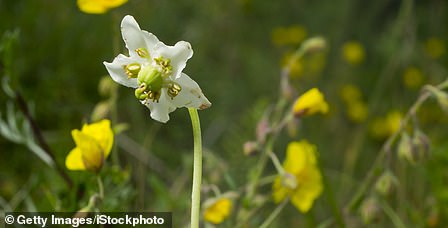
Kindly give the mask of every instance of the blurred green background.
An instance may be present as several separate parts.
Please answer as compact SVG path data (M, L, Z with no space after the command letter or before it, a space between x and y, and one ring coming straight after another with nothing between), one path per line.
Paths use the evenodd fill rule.
M306 37L321 36L327 40L327 48L322 52L307 56L297 65L290 78L296 96L313 87L318 87L324 94L330 106L329 114L308 118L282 135L275 144L275 150L282 161L287 142L305 138L318 146L320 166L330 186L338 204L343 207L365 175L388 134L387 115L395 109L403 115L417 98L421 85L439 83L447 78L448 57L446 53L448 10L447 2L442 0L420 1L403 0L356 1L352 0L330 1L291 0L275 1L247 0L215 1L194 1L132 0L120 7L100 15L85 14L78 9L75 1L26 1L0 0L0 33L4 38L15 31L17 36L8 55L2 52L2 78L8 73L12 88L20 91L25 99L33 108L35 119L60 164L64 164L65 155L75 146L70 133L71 129L80 129L83 123L92 121L91 115L97 104L109 98L98 91L100 79L108 73L101 62L110 61L119 53L127 53L118 28L123 15L132 14L143 29L153 33L166 44L172 45L181 39L192 43L194 54L184 71L199 83L204 93L213 104L211 108L200 112L204 147L204 184L216 184L223 192L237 189L246 183L249 169L257 163L257 157L244 156L242 144L255 138L255 126L265 109L278 99L281 67L287 57ZM171 119L167 124L160 124L150 118L148 109L137 102L131 89L118 85L118 99L111 117L114 124L127 123L128 129L115 138L120 167L108 165L104 171L106 190L105 211L173 211L175 224L186 224L188 216L193 143L190 122L186 109L180 109L170 115ZM405 223L417 227L442 226L448 222L448 168L447 116L432 99L419 110L419 125L431 140L431 157L416 165L398 164L396 169L400 182L400 194L391 197L390 202ZM0 194L3 210L26 211L75 211L87 203L89 193L97 189L90 173L68 172L77 185L68 191L61 177L26 148L0 137ZM313 211L303 216L289 204L275 224L314 227L332 214L328 204L328 194L324 193L317 201ZM354 85L360 92L361 107L353 112L342 94L346 85ZM258 212L254 224L259 224L276 205L271 203ZM9 99L2 91L0 98L2 118L6 112ZM390 221L384 215L375 225L390 227ZM260 191L268 198L271 190L268 186ZM265 173L275 174L273 166L269 165ZM355 56L353 61L343 55L350 52ZM345 48L348 43L355 43L353 50Z

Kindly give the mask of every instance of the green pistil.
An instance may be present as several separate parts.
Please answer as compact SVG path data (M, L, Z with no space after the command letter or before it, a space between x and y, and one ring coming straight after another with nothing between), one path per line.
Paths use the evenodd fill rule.
M162 87L163 83L163 79L162 74L159 70L150 66L147 66L140 70L140 71L137 78L139 85L143 84L144 83L147 87L148 90L153 91L159 91Z

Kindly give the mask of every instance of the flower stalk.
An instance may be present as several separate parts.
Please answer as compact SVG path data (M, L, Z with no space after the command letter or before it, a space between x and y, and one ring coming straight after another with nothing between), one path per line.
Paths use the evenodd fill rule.
M193 108L188 108L192 124L194 145L193 171L192 197L191 206L191 228L199 228L200 203L200 191L202 175L202 146L201 133L200 122L198 114L197 109Z

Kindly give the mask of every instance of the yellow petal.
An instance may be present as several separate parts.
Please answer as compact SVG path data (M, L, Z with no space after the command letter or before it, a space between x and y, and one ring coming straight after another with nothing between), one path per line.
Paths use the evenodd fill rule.
M203 217L204 215L204 220L210 222L214 224L219 224L223 222L223 220L227 218L230 214L232 207L232 203L230 199L224 198L222 198L217 200L217 201L207 208L206 208Z
M308 211L312 206L315 199L319 197L322 192L323 188L322 182L322 178L320 173L316 166L308 166L301 174L299 177L299 182L298 187L294 192L291 197L291 201L294 206L300 211L304 213Z
M118 7L126 3L129 0L96 0L104 6L108 8L113 8Z
M288 193L289 189L282 185L281 177L279 175L274 181L272 189L273 193L272 195L275 203L279 203L285 199Z
M106 159L110 153L113 143L114 137L113 132L110 126L110 121L108 120L101 120L101 121L87 125L89 124L85 124L82 129L82 133L94 138L101 148L104 154L104 159Z
M93 14L101 14L106 12L107 10L107 8L102 4L98 3L98 1L90 0L77 0L77 4L80 10L86 13Z
M72 170L84 170L86 169L83 162L82 158L82 154L80 149L76 147L77 148L72 149L68 155L67 156L65 162L67 169Z
M286 158L283 165L284 169L288 172L296 175L302 171L307 166L316 164L316 147L304 140L297 142L292 142L288 144Z
M328 111L328 105L324 99L324 97L322 93L316 88L312 88L306 92L296 100L293 107L293 111L296 116L303 116L310 115L314 114L318 112L323 113L327 113Z
M77 146L81 153L82 160L86 169L91 170L98 171L102 166L104 161L104 157L103 150L95 139L89 135L85 134L78 130L72 130L72 136Z
M113 8L120 6L128 1L126 0L77 0L77 4L81 11L92 14L100 14L104 13L110 9Z

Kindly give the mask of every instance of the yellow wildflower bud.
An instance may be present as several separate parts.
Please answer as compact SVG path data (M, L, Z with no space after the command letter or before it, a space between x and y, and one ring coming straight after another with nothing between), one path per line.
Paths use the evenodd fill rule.
M232 201L228 198L219 198L219 199L211 201L204 203L204 211L203 216L205 221L215 224L219 224L223 222L231 213L232 209Z
M70 151L66 158L65 165L70 170L87 170L97 172L101 169L105 160L110 153L113 143L113 132L110 126L110 120L104 120L91 124L85 124L80 131L76 129L71 132L76 145L76 147Z
M298 98L295 102L293 108L294 115L297 117L306 116L314 114L319 112L322 113L327 113L328 111L328 105L324 99L324 98L323 94L316 88L314 88L309 90Z

